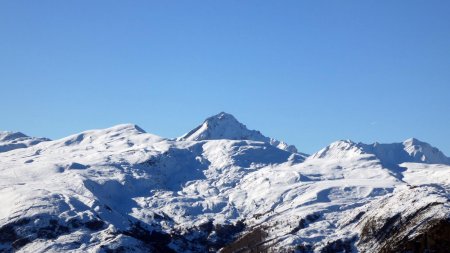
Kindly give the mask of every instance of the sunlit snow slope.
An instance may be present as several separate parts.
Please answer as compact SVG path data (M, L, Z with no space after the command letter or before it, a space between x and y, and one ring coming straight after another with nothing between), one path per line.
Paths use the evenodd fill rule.
M45 140L0 153L0 252L217 252L400 252L410 250L416 240L423 240L423 234L436 230L448 232L450 176L449 159L437 149L426 143L413 139L397 144L364 144L347 141L336 142L307 158L293 147L248 129L229 114L221 113L207 119L201 125L178 139L168 139L147 133L136 125L127 124L105 129L87 131L54 141ZM440 242L438 246L428 241L421 244L422 249L438 249L450 241L450 237L434 238Z

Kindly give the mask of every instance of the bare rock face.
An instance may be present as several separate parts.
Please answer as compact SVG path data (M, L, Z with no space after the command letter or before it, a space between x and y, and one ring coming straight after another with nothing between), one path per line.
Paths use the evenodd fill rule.
M263 228L256 228L250 232L237 239L237 240L223 248L222 248L220 252L223 253L244 252L248 253L267 252L270 247L266 245L267 242L265 241L267 234Z
M450 248L450 201L446 190L437 186L420 186L418 187L403 189L372 204L368 212L362 219L358 226L360 229L360 239L358 243L358 247L361 252L377 252L381 253L406 252L447 252Z

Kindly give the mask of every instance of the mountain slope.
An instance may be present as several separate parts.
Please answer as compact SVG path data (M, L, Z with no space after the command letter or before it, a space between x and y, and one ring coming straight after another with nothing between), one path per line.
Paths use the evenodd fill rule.
M450 196L448 191L444 188L434 185L428 185L420 187L410 187L400 188L393 193L365 207L367 211L362 217L360 222L355 228L360 231L361 239L358 246L360 250L364 251L387 252L447 252L450 248Z
M229 138L220 139L219 131L208 130L208 139L196 130L182 138L171 140L147 133L136 125L126 124L104 129L87 131L57 140L43 142L37 145L0 153L0 252L234 252L238 250L284 252L365 252L372 248L377 252L385 252L387 243L396 246L391 249L410 249L411 242L423 239L423 235L441 229L447 231L450 165L434 163L442 161L442 156L431 147L415 140L397 144L358 144L348 141L334 143L305 160L301 155L278 148L269 142L246 135L230 135L228 131L235 133L236 127L221 132ZM384 225L396 220L394 230L387 230ZM448 238L432 237L444 246ZM394 171L387 161L403 169Z
M45 142L40 145L4 153L0 158L0 188L3 206L0 210L0 222L4 230L0 230L0 244L2 231L5 236L3 249L7 251L15 249L38 252L49 247L55 250L59 247L81 252L98 250L102 247L110 247L116 240L119 247L124 246L122 240L133 241L134 248L146 251L161 248L162 252L167 252L168 246L153 242L148 245L139 233L153 233L163 237L170 233L185 233L173 231L193 227L210 217L237 222L239 216L235 207L230 206L226 196L243 176L265 166L285 162L296 163L302 160L300 156L277 148L267 143L237 140L217 140L192 142L172 141L148 134L135 125L120 125L107 129L88 131L58 140ZM98 241L99 243L76 244L78 234L82 234L89 241ZM43 240L57 237L55 244ZM39 226L29 222L36 219L41 221ZM104 241L104 236L114 238ZM13 238L8 236L14 229ZM40 235L49 230L50 234ZM146 207L155 206L151 210Z

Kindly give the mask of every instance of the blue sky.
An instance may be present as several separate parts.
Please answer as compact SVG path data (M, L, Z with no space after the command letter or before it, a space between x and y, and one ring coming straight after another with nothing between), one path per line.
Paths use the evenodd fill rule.
M120 123L136 123L149 132L166 137L176 137L190 130L208 116L224 111L231 113L250 128L296 145L302 151L311 153L338 139L348 139L365 142L397 142L413 136L431 143L450 155L450 17L450 0L417 1L119 1L14 1L0 2L0 106L2 110L0 129L21 131L30 135L57 138L88 129L108 127Z

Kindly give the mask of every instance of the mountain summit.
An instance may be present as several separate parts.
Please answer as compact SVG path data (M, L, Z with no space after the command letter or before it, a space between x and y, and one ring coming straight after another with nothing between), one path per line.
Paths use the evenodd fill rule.
M434 147L427 143L414 138L410 138L402 143L403 145L403 149L411 158L413 162L435 163L436 164L450 164L450 159L441 152L438 148Z
M41 142L45 141L49 141L49 139L45 138L30 137L20 132L2 131L0 131L0 153L20 148L24 148L35 145Z
M349 140L335 142L310 157L313 158L329 158L342 159L356 157L362 155L373 155L385 165L395 165L407 162L435 164L445 164L450 165L450 159L446 156L438 149L427 143L414 138L410 138L401 143L380 144L376 142L372 144L356 143Z
M298 153L296 147L275 139L264 136L260 131L254 130L250 130L243 124L236 119L233 115L223 112L208 118L200 125L181 137L177 138L177 140L193 141L212 140L224 139L235 140L249 140L269 143L277 148L294 153Z

